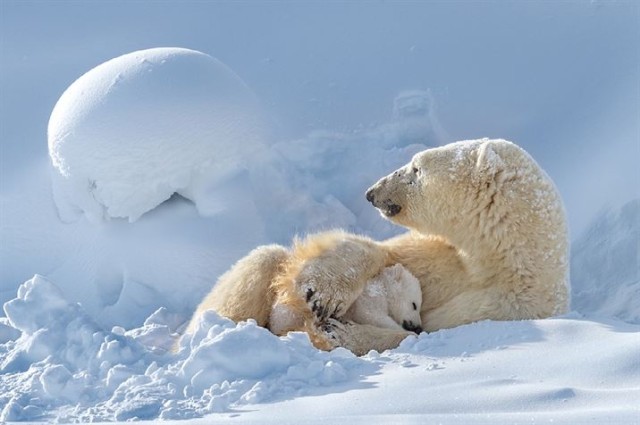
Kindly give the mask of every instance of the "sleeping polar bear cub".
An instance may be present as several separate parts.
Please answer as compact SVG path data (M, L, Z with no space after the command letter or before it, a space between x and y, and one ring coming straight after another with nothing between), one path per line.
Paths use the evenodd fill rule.
M376 276L367 282L361 294L343 316L343 320L349 320L362 325L370 325L389 329L406 330L418 333L422 332L420 312L422 301L422 294L420 282L401 263L385 268ZM280 335L295 327L301 318L285 305L276 303L273 307L269 321L269 328L275 334Z
M368 281L362 293L347 311L343 318L361 324L367 324L384 328L400 330L404 329L418 333L422 332L420 312L422 301L422 293L420 284L416 277L400 264L383 269L379 275Z

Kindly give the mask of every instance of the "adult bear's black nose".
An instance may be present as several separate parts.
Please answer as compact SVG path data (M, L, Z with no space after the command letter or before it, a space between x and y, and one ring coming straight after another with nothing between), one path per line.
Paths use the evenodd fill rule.
M369 188L366 193L366 198L368 202L373 203L374 201L374 197L373 188Z

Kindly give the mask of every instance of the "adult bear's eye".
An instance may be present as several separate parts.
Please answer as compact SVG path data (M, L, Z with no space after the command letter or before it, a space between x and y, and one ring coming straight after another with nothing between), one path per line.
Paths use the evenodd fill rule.
M412 305L414 310L417 310L417 306L415 302L413 302Z
M413 167L413 169L412 170L414 174L418 174L419 173L419 169L417 167Z

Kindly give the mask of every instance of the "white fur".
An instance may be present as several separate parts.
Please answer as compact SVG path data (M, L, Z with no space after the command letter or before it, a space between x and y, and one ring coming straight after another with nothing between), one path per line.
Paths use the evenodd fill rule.
M362 293L348 310L343 318L361 324L366 324L391 329L403 329L403 324L413 327L421 326L420 310L422 303L422 294L419 281L407 270L400 263L386 268L376 277L368 281Z

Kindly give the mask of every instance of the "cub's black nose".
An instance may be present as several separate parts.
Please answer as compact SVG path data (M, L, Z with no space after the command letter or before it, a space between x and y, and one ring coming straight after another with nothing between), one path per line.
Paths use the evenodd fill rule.
M423 332L422 326L414 324L412 321L405 321L404 320L402 326L405 330L419 334Z
M367 201L373 203L374 201L374 199L373 188L369 188L366 193L366 197Z

